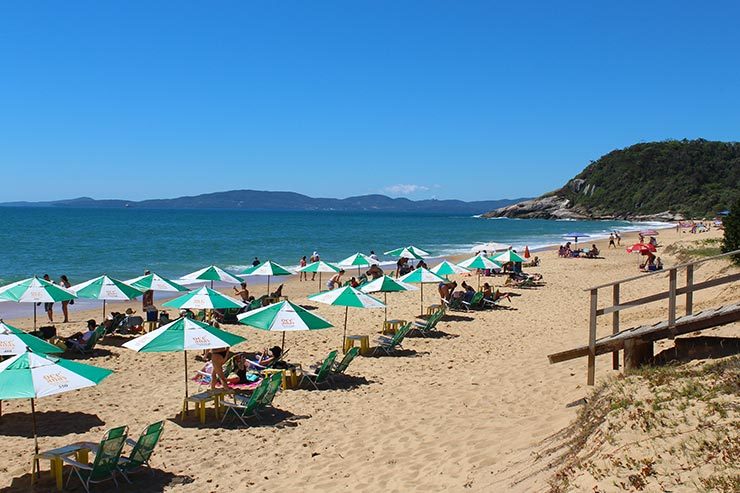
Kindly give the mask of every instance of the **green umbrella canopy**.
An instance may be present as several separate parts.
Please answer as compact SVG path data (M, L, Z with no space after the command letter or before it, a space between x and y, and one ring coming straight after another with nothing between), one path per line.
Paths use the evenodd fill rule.
M206 323L185 317L181 317L170 323L144 335L138 337L127 342L122 346L138 352L180 352L184 351L214 349L230 347L246 341L246 338L218 329Z
M381 308L385 306L381 301L358 290L350 286L346 286L341 288L315 294L309 296L308 299L316 301L330 305L339 306L363 308Z
M219 309L240 308L244 306L244 303L204 286L172 300L163 303L163 306L167 307L183 309L191 308L196 309Z
M284 301L247 312L238 316L239 322L246 325L262 330L271 331L284 331L316 330L334 327L328 321L289 301Z
M368 266L379 263L378 261L364 254L358 252L355 254L338 262L337 265L345 267L350 266Z
M279 276L292 275L293 273L286 268L270 260L269 260L256 266L249 267L242 272L243 275L250 276L262 275L269 276Z
M413 283L415 284L420 283L424 283L447 282L447 280L432 272L425 268L417 268L410 272L399 278L400 281L406 283Z
M190 284L193 281L220 281L235 284L243 282L244 280L237 276L233 275L214 265L212 265L196 271L182 276L180 280Z
M421 259L427 257L431 255L430 253L412 245L410 246L398 248L390 251L385 252L385 255L396 257L400 257L412 259Z
M44 354L53 353L63 353L62 349L26 332L0 321L0 357L22 354L29 349L35 353L40 353Z
M45 397L95 385L113 373L111 370L54 357L49 355L25 352L0 363L0 400L20 399Z
M43 279L34 277L12 283L0 288L0 300L19 302L50 302L67 301L77 297L73 292Z
M515 252L511 250L506 251L493 257L492 256L492 260L501 264L511 262L525 262L526 260Z
M428 270L434 273L441 276L447 276L457 274L469 273L470 270L446 260Z
M138 289L130 286L122 281L104 275L73 286L70 288L78 297L83 298L103 300L129 300L144 294Z
M166 278L160 276L155 273L150 274L127 280L126 283L140 290L145 291L152 290L152 291L175 292L183 292L188 291L188 288Z
M339 266L329 263L322 261L318 261L307 265L304 267L299 269L300 272L338 272L342 269Z
M458 263L459 266L470 269L494 269L499 268L502 266L493 260L481 254L475 256Z
M384 292L382 293L393 292L414 291L418 290L418 288L385 275L360 287L360 291L367 293Z

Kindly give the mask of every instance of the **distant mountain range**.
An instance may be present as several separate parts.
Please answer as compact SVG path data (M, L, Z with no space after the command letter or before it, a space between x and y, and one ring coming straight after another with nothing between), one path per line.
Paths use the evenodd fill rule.
M292 192L257 191L253 190L235 190L191 196L187 196L170 199L157 199L138 201L111 199L99 200L86 197L63 200L39 202L0 202L0 206L13 207L109 208L166 209L228 209L286 211L411 212L426 212L472 214L477 214L514 204L526 199L508 199L468 202L457 200L438 200L434 199L414 201L406 198L392 198L377 194L352 197L343 199L327 198L315 198Z

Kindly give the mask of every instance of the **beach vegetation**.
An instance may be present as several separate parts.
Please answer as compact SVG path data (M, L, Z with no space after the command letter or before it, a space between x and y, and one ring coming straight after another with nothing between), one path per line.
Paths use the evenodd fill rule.
M724 234L722 244L722 251L726 253L740 249L740 198L737 198L731 207L730 212L723 220ZM740 265L740 253L732 256L735 263Z

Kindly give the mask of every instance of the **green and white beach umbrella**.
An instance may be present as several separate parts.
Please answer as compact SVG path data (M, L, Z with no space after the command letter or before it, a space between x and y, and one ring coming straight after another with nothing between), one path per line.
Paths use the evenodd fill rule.
M247 340L246 338L224 331L206 323L197 321L186 317L182 317L155 330L125 343L123 347L139 352L183 352L185 361L185 396L188 396L187 359L187 351L198 351L231 347Z
M284 347L285 339L285 332L296 331L306 331L319 330L333 327L333 325L325 319L314 314L299 305L286 301L277 303L241 314L237 316L240 323L260 330L271 331L278 331L283 332L283 338L281 347Z
M510 262L525 262L526 260L522 257L512 250L508 250L500 254L492 257L492 261L498 262L502 264Z
M325 272L330 273L336 273L343 269L342 268L334 264L322 261L318 261L309 264L302 268L298 269L299 272L304 272L319 273L319 290L321 290L321 274Z
M428 252L415 246L412 245L405 247L398 248L383 253L390 256L412 259L421 259L432 255Z
M219 281L234 284L239 284L245 281L239 277L229 273L217 266L212 265L196 271L182 276L179 281L185 283L192 283L200 281L211 281L211 288L213 288L214 281Z
M31 352L25 352L0 363L0 400L23 399L31 399L31 405L35 452L39 451L36 428L35 406L34 399L50 396L97 385L104 379L113 373L111 370L67 360L48 355Z
M459 263L458 265L466 268L473 269L477 269L478 288L480 288L480 270L491 269L496 269L501 267L501 265L487 257L482 254L479 254L475 256L465 260Z
M105 317L105 309L106 301L117 301L130 300L142 295L142 291L129 285L122 281L104 275L73 286L70 289L80 298L103 300L103 317Z
M241 308L246 305L242 302L205 286L164 303L163 306L168 307L182 309L220 309Z
M33 303L34 311L34 331L36 328L36 303L49 303L72 300L77 297L74 292L61 286L37 277L33 277L9 284L0 288L0 301L12 301L22 303L26 302Z
M344 259L336 264L342 267L357 267L359 276L361 271L361 267L366 266L368 267L374 264L379 264L378 261L362 253L358 252L358 253Z
M126 283L142 291L179 292L184 292L189 290L188 288L166 278L162 277L155 273L151 273L149 274L127 280Z
M29 349L35 353L45 354L54 353L63 353L62 349L22 330L0 321L0 357L22 354Z
M346 336L348 312L348 307L363 308L383 308L386 306L381 301L350 286L346 286L341 288L314 294L309 296L307 299L330 305L345 307L343 341Z
M420 294L421 312L422 316L424 314L423 307L423 285L426 283L435 283L446 282L448 280L436 274L425 268L417 268L410 272L399 278L399 281L406 283L417 284L421 284Z
M385 314L385 320L387 320L387 293L392 292L398 292L419 290L418 288L410 284L404 283L391 277L385 275L360 287L360 290L365 293L374 293L381 292L384 294Z
M458 274L463 274L471 272L466 268L453 263L445 259L444 261L436 265L429 270L434 273L441 276L446 276Z
M267 294L270 295L270 280L271 276L282 276L293 275L294 273L282 266L270 260L255 266L250 267L241 272L244 276L256 276L258 275L267 276Z

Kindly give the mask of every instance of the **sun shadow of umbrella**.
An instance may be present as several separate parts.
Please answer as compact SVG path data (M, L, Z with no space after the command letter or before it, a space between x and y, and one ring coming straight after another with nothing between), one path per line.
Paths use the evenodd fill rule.
M78 434L87 432L93 428L102 426L105 424L97 415L80 412L52 411L36 412L38 424L38 435L43 436L64 436L70 434ZM33 438L33 430L30 412L20 412L4 413L0 419L0 436L16 436L28 438Z

